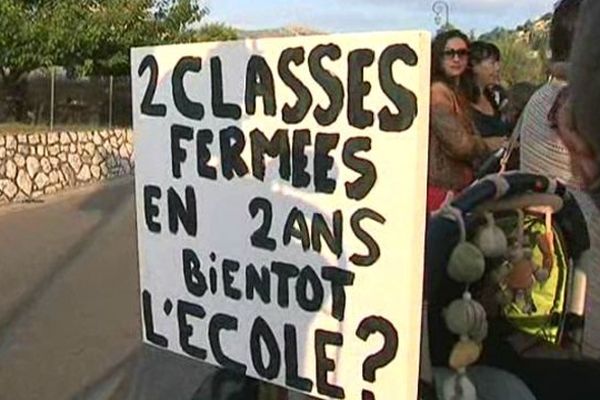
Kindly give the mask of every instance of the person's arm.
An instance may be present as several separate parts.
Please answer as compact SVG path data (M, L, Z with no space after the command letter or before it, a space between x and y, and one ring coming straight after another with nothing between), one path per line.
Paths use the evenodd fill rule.
M433 84L431 91L431 131L439 140L442 144L445 150L450 156L463 161L471 161L500 147L505 140L497 138L484 139L478 136L471 134L461 123L453 109L453 100L451 91L442 84Z

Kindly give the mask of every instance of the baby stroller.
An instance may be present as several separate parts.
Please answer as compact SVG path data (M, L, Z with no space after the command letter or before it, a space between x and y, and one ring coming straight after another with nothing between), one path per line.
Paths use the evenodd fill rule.
M564 348L577 347L584 322L583 301L586 289L578 271L578 262L590 244L586 223L578 204L563 184L543 176L520 173L486 175L428 219L425 257L428 336L431 365L449 367L456 372L454 381L445 386L438 398L475 398L473 384L459 385L461 376L475 363L496 367L522 377L538 399L547 398L537 385L549 377L530 378L526 369L525 353L541 343ZM508 339L516 333L530 339L528 348L515 348Z

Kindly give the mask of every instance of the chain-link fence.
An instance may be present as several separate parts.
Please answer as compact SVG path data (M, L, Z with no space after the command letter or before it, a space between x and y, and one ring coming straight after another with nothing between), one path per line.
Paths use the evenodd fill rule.
M11 86L0 80L0 108L0 126L10 127L16 125L20 127L45 128L52 130L75 128L102 129L131 126L131 105L130 78L126 76L98 76L79 78L70 78L61 69L43 69L30 74L18 83Z

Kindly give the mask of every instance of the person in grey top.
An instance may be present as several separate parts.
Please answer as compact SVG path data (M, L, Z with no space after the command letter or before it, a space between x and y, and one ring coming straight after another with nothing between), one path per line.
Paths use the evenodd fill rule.
M552 77L532 97L526 107L516 128L519 132L521 141L520 152L520 171L545 175L560 180L565 184L576 199L585 217L590 237L590 250L580 263L586 281L584 310L586 319L581 346L583 356L600 359L600 213L584 189L588 179L582 171L572 168L572 156L567 142L563 141L563 135L558 127L557 118L552 117L556 111L557 105L563 101L565 91L573 77L569 61L573 40L580 15L585 15L585 12L578 13L582 0L564 0L558 3L552 23L550 35L550 45L552 52Z

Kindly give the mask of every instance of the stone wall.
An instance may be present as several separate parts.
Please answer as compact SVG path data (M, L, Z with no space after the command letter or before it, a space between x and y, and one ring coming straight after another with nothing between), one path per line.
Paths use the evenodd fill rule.
M0 135L0 204L4 203L31 200L69 188L100 180L132 173L133 165L132 130L121 130L82 132L59 132Z

